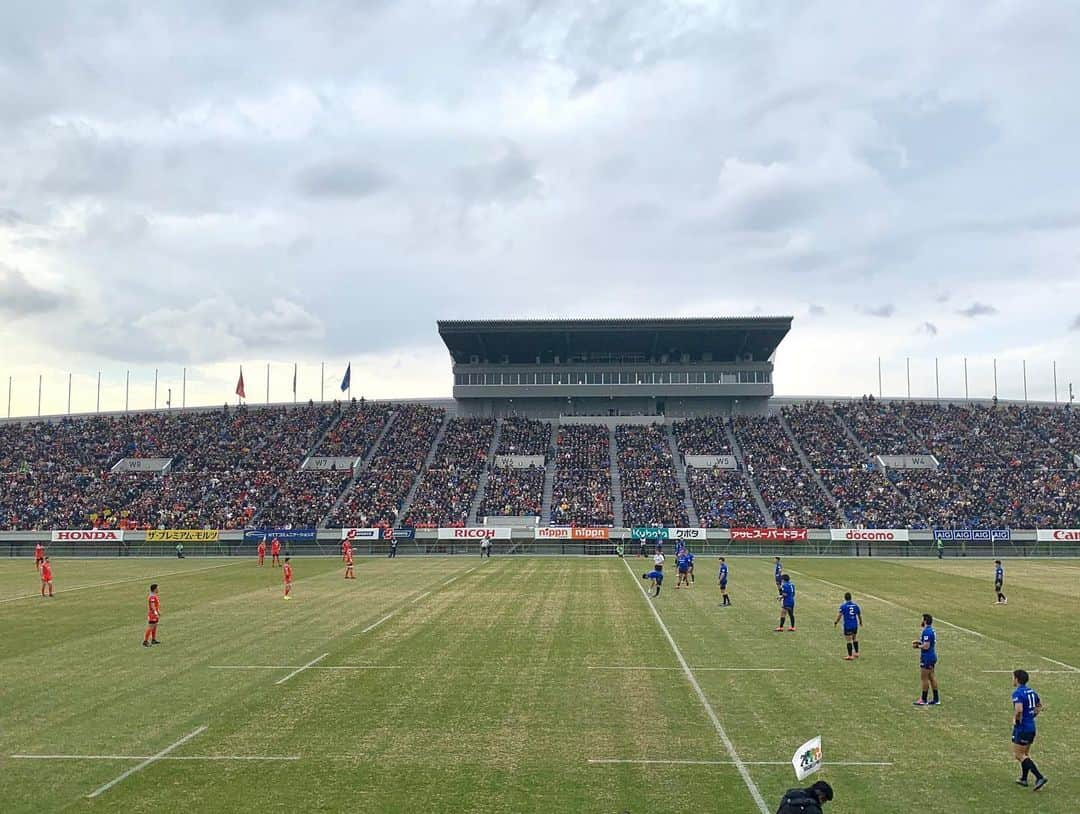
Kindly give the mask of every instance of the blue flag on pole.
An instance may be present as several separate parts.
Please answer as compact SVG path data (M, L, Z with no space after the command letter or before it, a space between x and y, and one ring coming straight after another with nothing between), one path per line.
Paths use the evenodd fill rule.
M348 365L341 383L340 388L342 392L346 391L350 388L351 384L351 361Z

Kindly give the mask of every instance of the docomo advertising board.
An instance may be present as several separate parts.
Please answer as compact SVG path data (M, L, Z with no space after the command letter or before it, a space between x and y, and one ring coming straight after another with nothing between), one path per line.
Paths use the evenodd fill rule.
M1080 542L1080 529L1038 529L1036 532L1038 541L1051 542Z
M451 528L438 528L438 540L469 540L492 539L511 539L511 527L496 527Z
M808 537L808 530L804 528L745 527L743 528L730 528L730 540L768 541L777 542L807 541Z
M549 528L534 528L534 539L562 539L585 540L608 540L610 536L610 529L603 527L599 528L583 527L553 527Z
M830 529L830 536L832 541L875 542L910 542L909 530L905 529L852 529L842 528L840 529Z
M51 542L119 542L124 540L124 531L117 529L92 529L88 530L51 530Z

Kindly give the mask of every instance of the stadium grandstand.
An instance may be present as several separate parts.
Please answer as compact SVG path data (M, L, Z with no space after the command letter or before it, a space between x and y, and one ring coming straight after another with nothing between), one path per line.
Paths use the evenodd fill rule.
M53 530L118 530L133 534L156 530L310 529L331 539L338 529L383 529L423 537L426 530L496 526L530 538L536 528L584 527L629 536L637 529L679 529L727 540L731 529L871 529L980 532L1080 527L1080 417L1067 405L965 402L773 399L774 352L790 328L791 317L727 319L448 321L437 325L452 362L453 399L406 402L366 401L159 411L0 422L0 529L14 540Z

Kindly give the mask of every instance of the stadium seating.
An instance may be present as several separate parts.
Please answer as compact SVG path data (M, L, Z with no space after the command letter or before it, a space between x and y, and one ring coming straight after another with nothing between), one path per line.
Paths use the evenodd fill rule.
M609 427L602 425L563 425L553 449L549 421L453 418L432 450L446 419L445 410L420 404L358 403L241 407L0 423L0 528L16 530L92 527L236 529L251 525L374 525L406 522L422 526L464 524L484 477L493 438L498 429L497 454L540 456L554 466L551 524L613 525ZM674 421L671 428L682 455L730 455L729 429L744 455L744 470L686 467L689 494L701 525L716 527L764 524L751 487L756 486L775 523L786 526L949 527L1075 527L1080 525L1080 475L1072 456L1080 453L1080 417L1065 407L863 400L835 403L812 402L784 407L779 416L723 418L716 416ZM615 434L626 525L684 525L690 521L663 425L621 424ZM489 468L480 515L540 515L545 469L526 469ZM167 475L112 473L111 468L124 457L173 459ZM935 455L937 470L880 470L875 455ZM308 454L365 459L360 471L299 471ZM405 518L400 514L414 484L416 488Z
M685 505L685 492L678 483L673 463L670 446L659 425L623 425L616 428L616 439L624 518L627 526L663 526L686 527L689 522Z
M556 450L556 468L553 484L553 500L550 520L553 525L610 526L614 524L613 502L611 493L610 446L608 427L599 425L569 425L560 427Z

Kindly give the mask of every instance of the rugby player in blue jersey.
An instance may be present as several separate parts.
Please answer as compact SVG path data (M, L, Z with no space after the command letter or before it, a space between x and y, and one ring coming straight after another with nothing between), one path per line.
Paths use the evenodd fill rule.
M659 596L664 576L662 570L656 569L642 574L642 579L647 579L651 581L655 588L654 597Z
M689 588L689 575L690 561L685 548L677 554L676 559L677 578L676 589L684 585Z
M783 571L780 556L775 556L774 573L774 579L779 596L783 594L782 585L782 573Z
M719 557L720 564L718 578L720 588L722 596L722 606L730 606L731 602L727 590L729 570L724 557Z
M995 565L994 587L997 598L996 604L1007 604L1007 598L1003 592L1004 572L1001 560L999 559L994 561Z
M685 551L689 564L689 574L690 582L692 583L695 581L694 576L694 555L687 547Z
M1029 772L1036 777L1034 790L1038 792L1047 782L1047 778L1041 774L1029 754L1030 748L1036 736L1036 716L1043 710L1041 699L1036 691L1028 687L1029 675L1025 670L1019 669L1013 671L1014 690L1012 694L1013 712L1013 721L1012 740L1014 757L1021 765L1021 776L1016 783L1027 788Z
M787 631L796 631L794 612L795 606L795 585L790 580L790 576L784 573L781 578L781 592L780 596L781 606L781 613L779 623L775 631L779 632L784 630L784 620L786 615L790 621Z
M851 593L847 592L844 596L845 601L839 606L838 614L834 623L834 629L841 620L844 624L844 635L846 642L847 655L844 660L855 660L859 655L858 629L862 624L861 609L852 599Z
M912 647L920 651L921 697L912 704L919 707L941 704L935 672L937 659L936 652L936 635L932 625L934 620L931 614L923 613L922 618L923 629L920 638L912 641ZM933 693L933 701L928 701L928 695L931 688Z

